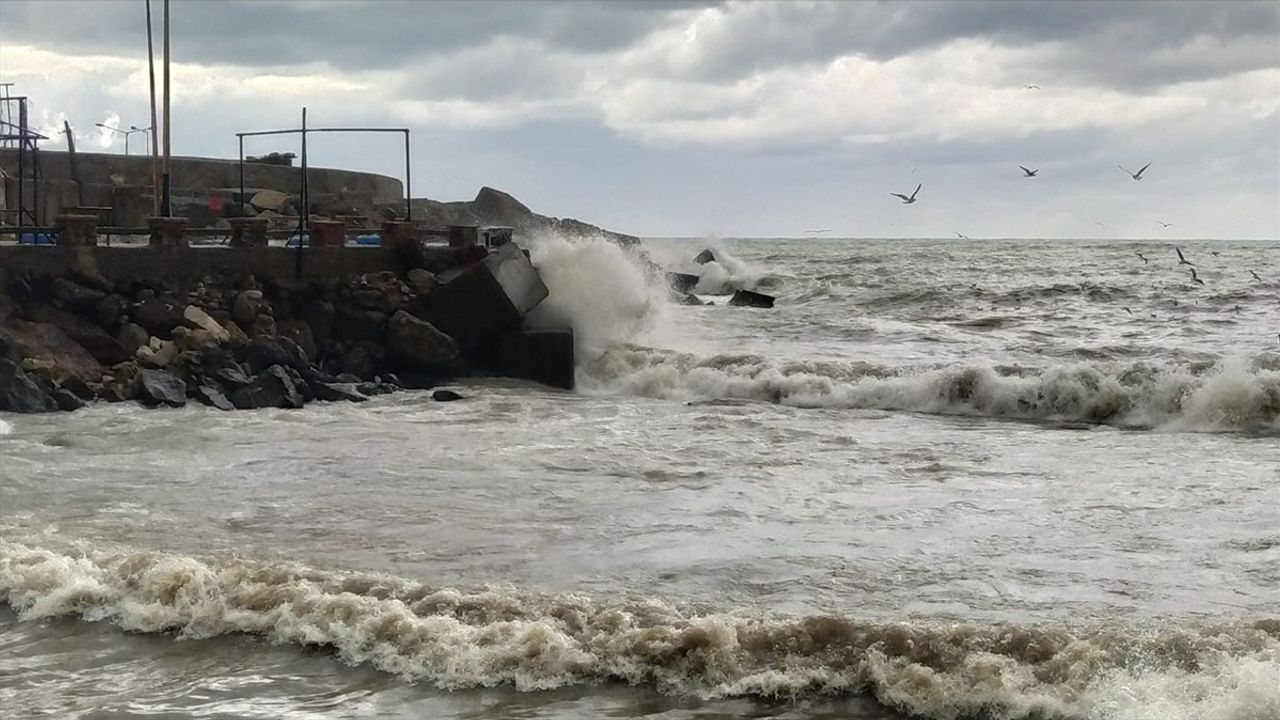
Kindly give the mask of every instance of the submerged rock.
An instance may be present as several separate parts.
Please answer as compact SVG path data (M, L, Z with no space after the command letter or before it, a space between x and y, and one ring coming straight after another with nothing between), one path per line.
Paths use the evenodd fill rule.
M450 402L465 399L462 395L450 390L437 390L432 393L432 400L440 402Z
M362 402L368 400L366 396L357 391L355 383L313 383L312 386L316 399L322 401L339 401Z
M718 261L712 250L708 248L703 250L694 258L694 262L700 265Z
M770 308L774 307L774 297L765 294L747 290L737 290L727 303L731 306L765 308Z

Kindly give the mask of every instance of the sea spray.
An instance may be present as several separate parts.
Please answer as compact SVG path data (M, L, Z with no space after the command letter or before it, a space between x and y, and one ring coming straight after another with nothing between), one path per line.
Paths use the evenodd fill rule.
M964 623L870 623L838 615L800 617L732 611L696 612L656 599L616 599L542 594L501 587L474 591L429 586L393 576L328 571L294 564L207 560L153 552L92 550L75 555L0 539L0 595L24 621L66 616L108 621L133 632L170 632L183 639L247 632L277 643L333 648L341 660L446 688L510 686L527 691L609 681L706 698L745 696L795 699L864 692L899 710L939 720L975 717L1145 719L1151 694L1132 685L1135 678L1158 696L1192 704L1206 719L1261 720L1280 703L1277 656L1280 651L1280 621L1229 622L1152 633L1116 628L1085 630L1030 626L981 626Z
M570 240L554 235L543 235L531 241L531 257L549 291L549 297L530 314L527 322L534 327L569 326L574 329L578 355L582 357L597 353L616 343L633 341L661 323L661 316L667 304L666 290L634 254L611 242L596 239Z

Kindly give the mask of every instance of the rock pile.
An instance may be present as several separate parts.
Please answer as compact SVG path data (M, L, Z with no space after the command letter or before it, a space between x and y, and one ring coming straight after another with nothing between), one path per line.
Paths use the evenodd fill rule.
M192 401L220 409L296 408L313 401L357 401L405 387L430 388L452 377L500 369L503 374L573 387L572 332L562 332L570 342L543 342L557 357L531 358L526 367L512 360L507 338L524 338L520 325L524 314L547 294L522 252L512 244L511 250L482 256L470 266L450 269L443 278L419 266L404 272L375 272L344 279L303 283L246 276L207 275L179 289L160 281L28 276L9 271L0 290L0 411L29 412L75 409L92 400L135 401L150 407L177 407ZM518 261L528 267L504 270L500 277L522 276L518 295L500 284L497 263Z

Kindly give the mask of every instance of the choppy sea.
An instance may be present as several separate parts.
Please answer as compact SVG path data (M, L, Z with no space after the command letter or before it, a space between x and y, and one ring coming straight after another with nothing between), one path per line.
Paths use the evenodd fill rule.
M289 411L152 410L104 403L72 414L0 417L0 716L16 718L652 718L817 717L872 719L1275 720L1280 717L1280 241L1180 241L1204 285L1193 282L1170 241L646 240L645 252L662 267L701 274L697 294L715 305L678 306L643 261L611 244L544 238L530 244L552 295L530 322L576 327L579 389L564 393L514 381L474 380L455 385L467 400L443 405L415 392ZM741 287L777 295L772 310L727 306L727 293ZM706 246L718 259L701 267L691 259Z

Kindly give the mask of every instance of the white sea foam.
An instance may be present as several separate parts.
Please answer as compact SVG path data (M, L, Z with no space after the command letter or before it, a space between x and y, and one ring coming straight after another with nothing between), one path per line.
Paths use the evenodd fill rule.
M128 631L173 633L180 638L204 638L233 633L255 634L277 643L333 648L343 661L450 688L509 685L523 691L611 681L701 697L756 696L796 698L866 692L887 705L923 717L947 720L970 717L1033 718L1264 720L1280 706L1280 683L1276 683L1280 622L1237 622L1151 635L1114 629L1084 632L1029 626L982 627L961 623L866 623L840 616L789 617L736 613L694 614L661 601L611 601L580 596L544 595L507 588L474 592L425 586L396 577L332 572L294 565L204 561L180 555L98 551L76 556L0 540L0 594L23 621L65 616L109 621Z
M12 432L12 425L6 421L0 418L0 436L7 435Z
M777 362L752 354L700 356L633 346L614 347L589 361L583 369L584 389L594 392L617 392L673 399L751 399L805 407L867 408L1043 421L1083 422L1187 431L1280 431L1280 372L1236 362L1200 374L1177 366L1073 364L1015 373L979 363L933 368L896 368L857 363L807 362Z
M572 326L579 354L598 352L611 344L633 340L659 324L667 306L665 289L658 284L637 257L613 243L602 240L569 240L556 236L542 236L531 242L531 257L549 291L549 297L530 314L528 321L533 326Z

